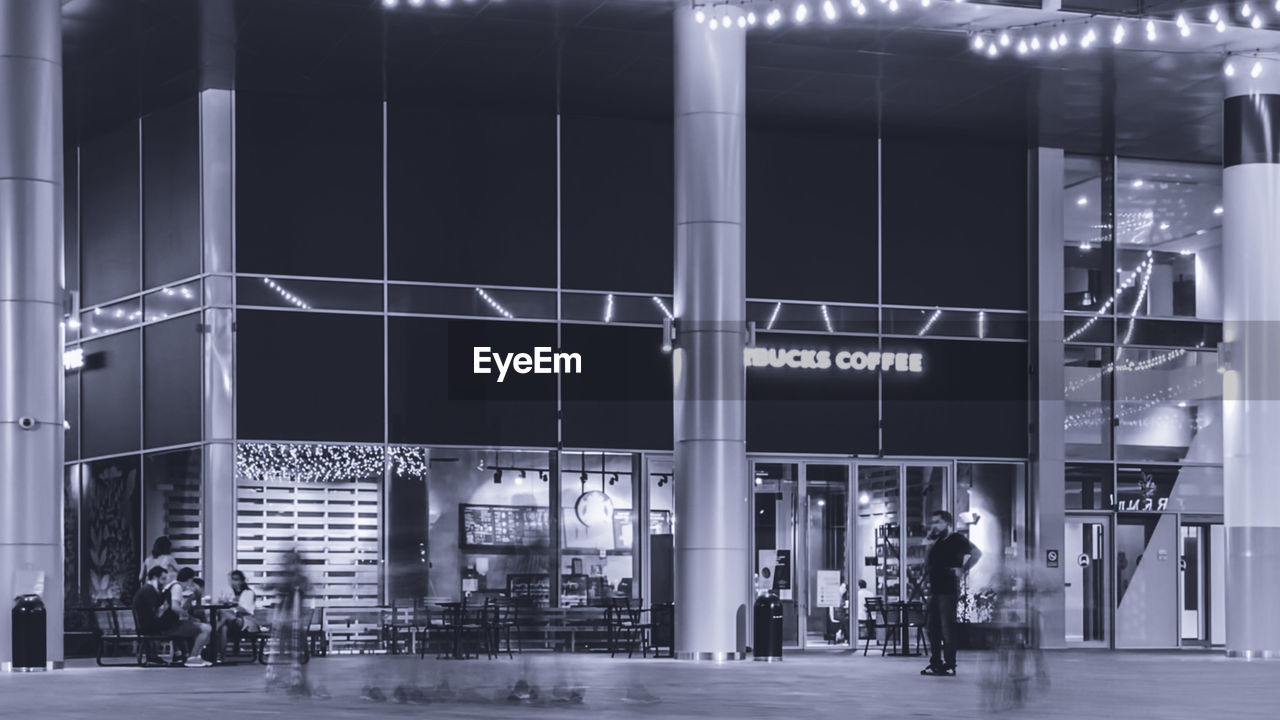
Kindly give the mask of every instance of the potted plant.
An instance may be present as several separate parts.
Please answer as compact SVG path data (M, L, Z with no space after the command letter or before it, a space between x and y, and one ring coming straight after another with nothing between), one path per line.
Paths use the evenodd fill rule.
M990 647L992 633L996 630L993 621L994 612L999 602L999 596L996 590L990 587L971 592L966 578L957 606L957 647L964 649L986 649Z

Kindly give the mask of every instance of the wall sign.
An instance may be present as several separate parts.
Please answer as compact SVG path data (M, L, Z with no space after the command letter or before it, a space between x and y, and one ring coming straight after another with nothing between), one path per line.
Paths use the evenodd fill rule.
M1050 549L1046 551L1046 562L1048 568L1059 568L1059 551L1055 549Z
M827 370L833 368L844 371L915 373L923 373L923 354L918 352L866 351L799 349L758 347L744 349L744 365L749 368L787 368L813 370Z
M840 570L818 570L817 575L817 607L829 608L841 606L841 591Z

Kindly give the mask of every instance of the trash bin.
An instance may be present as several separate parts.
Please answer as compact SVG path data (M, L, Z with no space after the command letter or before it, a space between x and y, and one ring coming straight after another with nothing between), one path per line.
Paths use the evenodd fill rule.
M782 660L783 625L784 610L782 602L774 593L770 592L759 597L754 605L754 634L753 659L757 661L773 662Z
M12 612L12 667L15 672L45 671L47 657L46 638L46 612L44 603L38 595L29 594L17 597Z

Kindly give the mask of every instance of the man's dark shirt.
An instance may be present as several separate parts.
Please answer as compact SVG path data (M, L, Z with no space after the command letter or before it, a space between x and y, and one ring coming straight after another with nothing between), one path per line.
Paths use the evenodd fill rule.
M926 571L929 582L930 590L933 595L959 595L958 579L952 569L963 567L965 556L972 553L972 546L965 536L954 532L931 545L926 557Z
M146 634L157 634L160 630L160 621L155 613L161 602L160 592L148 583L144 583L136 594L133 601L133 610L138 626L139 632Z

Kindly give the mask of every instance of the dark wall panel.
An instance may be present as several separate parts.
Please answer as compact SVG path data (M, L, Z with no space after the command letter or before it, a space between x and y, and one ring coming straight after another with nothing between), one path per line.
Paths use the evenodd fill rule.
M517 374L510 371L501 383L496 374L474 374L474 347L484 346L500 353L533 353L536 346L555 347L556 333L553 325L487 321L469 321L392 317L389 326L389 359L390 439L397 443L552 446L556 443L556 376L548 374Z
M198 109L194 100L156 112L143 118L142 131L144 284L148 289L198 274L201 268L200 253L201 228Z
M884 303L897 304L1027 309L1028 288L1027 149L1021 146L911 144L885 141L883 152L883 265Z
M672 123L632 119L565 116L561 122L562 164L562 228L561 253L565 288L671 293L673 278L674 178L674 133Z
M381 442L383 438L383 352L382 317L372 316L242 310L237 312L237 434L244 439L273 440Z
M875 372L843 370L833 366L826 369L747 367L747 448L753 452L875 453L877 449L877 383ZM826 350L833 356L840 351L875 350L875 339L762 334L757 339L757 348Z
M917 374L888 373L884 374L884 453L888 455L927 455L1026 458L1028 425L1027 346L1021 343L922 340L918 341L899 341L898 352L922 352L924 372Z
M590 325L565 325L561 331L564 351L581 353L583 360L582 375L564 375L562 384L563 442L568 447L639 449L671 449L673 441L672 356L661 351L662 329Z
M388 105L388 222L389 272L391 279L528 286L555 286L556 277L556 159L555 116L551 114L519 114L452 109L425 109L402 103Z
M149 448L162 447L201 440L202 381L200 317L197 313L144 327L144 445Z
M830 301L875 302L877 298L877 146L875 138L796 131L764 129L747 132L747 289L749 297Z
M376 101L331 101L290 96L236 93L236 176L237 267L241 272L340 277L378 278L382 276L383 213L382 204L382 105Z
M134 330L82 343L86 365L80 370L82 415L81 440L83 458L134 451L140 448L141 371L140 362L139 331Z
M81 304L87 306L138 292L140 288L140 220L138 128L132 124L86 142L80 149L81 177L80 197L81 207Z

